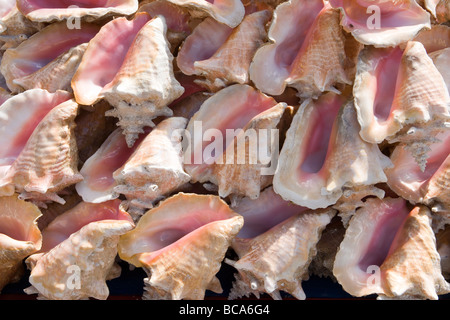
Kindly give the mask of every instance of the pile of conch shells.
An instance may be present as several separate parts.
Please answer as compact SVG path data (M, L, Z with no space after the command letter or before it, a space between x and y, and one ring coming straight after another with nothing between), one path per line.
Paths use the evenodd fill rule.
M222 267L234 270L226 298L261 297L307 299L301 283L314 276L330 278L351 296L384 299L437 299L450 293L450 69L450 2L446 0L357 0L221 0L104 0L0 0L0 290L27 276L26 294L42 299L106 299L111 296L108 281L119 278L124 268L141 268L147 276L142 278L143 299L206 299L211 291L222 294L225 280L217 276Z

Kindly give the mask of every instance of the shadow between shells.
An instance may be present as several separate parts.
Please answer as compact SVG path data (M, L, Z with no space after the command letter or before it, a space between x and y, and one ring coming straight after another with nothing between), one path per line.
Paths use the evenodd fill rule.
M301 284L313 276L327 278L353 298L372 297L379 299L437 299L450 292L450 96L450 5L449 1L229 0L143 0L92 1L2 0L0 12L0 291L19 281L28 283L23 293L39 300L111 299L110 280L120 279L131 270L140 270L139 299L202 300L214 293L228 299L309 299ZM222 278L224 268L230 275Z

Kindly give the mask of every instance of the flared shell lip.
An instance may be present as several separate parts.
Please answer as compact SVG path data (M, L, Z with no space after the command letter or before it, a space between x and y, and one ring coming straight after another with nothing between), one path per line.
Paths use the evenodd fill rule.
M32 21L41 22L50 22L61 21L69 19L74 19L85 18L90 21L109 15L117 15L128 16L133 14L138 10L139 2L138 0L126 0L126 2L116 7L108 7L86 8L77 7L59 8L35 8L28 6L19 0L17 3L18 10L25 16Z
M84 87L78 83L80 82L86 81L84 73L86 72L85 67L86 60L92 56L103 37L109 37L109 28L113 29L118 27L116 26L123 21L130 24L137 23L140 27L134 35L129 47L124 50L125 54L121 65L125 62L129 51L131 50L135 42L137 36L144 26L145 26L155 19L145 12L139 12L131 19L127 19L127 17L119 17L105 24L93 38L89 41L88 46L78 68L71 81L71 86L73 90L75 99L80 105L92 105L105 98L105 90L114 80L115 76L108 80L110 81L103 85L91 82L90 85L96 87L95 92L90 92L87 96L80 90ZM161 15L157 17L164 19Z
M158 250L152 252L148 252L142 253L135 255L139 262L141 266L145 265L152 261L156 259L161 255L164 255L165 251L177 246L182 242L187 240L190 238L195 238L199 234L206 232L210 229L214 230L217 226L218 229L222 223L239 223L239 221L243 221L243 218L239 216L235 216L225 219L217 220L210 222L190 232L171 244Z
M6 234L0 233L0 246L6 244L16 250L27 250L36 251L41 248L43 239L42 234L37 224L38 219L42 217L42 213L37 206L31 203L20 200L17 198L17 194L12 196L0 197L0 200L3 199L8 202L8 198L13 200L14 201L20 202L29 208L22 208L22 210L17 217L13 217L16 221L23 224L26 223L28 228L24 230L24 238L27 239L20 240ZM8 216L8 210L5 211L7 212L0 215L6 214L4 215Z
M3 234L0 233L0 251L8 250L15 251L37 251L41 248L42 242L42 237L37 238L39 239L33 240L18 240L11 237L7 235Z
M179 201L184 203L195 198L204 200L206 205L211 201L216 201L220 204L225 205L223 208L227 211L226 213L227 217L212 220L189 232L177 240L166 246L154 251L146 252L127 252L128 250L126 242L133 238L133 234L141 228L139 224L143 221L142 224L145 223L145 219L138 222L135 228L121 237L118 246L118 252L120 258L131 263L137 267L142 267L147 264L149 260L153 260L165 251L178 245L183 241L202 233L206 230L214 227L223 223L234 221L240 221L243 225L243 217L235 212L220 198L214 195L203 195L181 192L167 199L161 204L145 213L150 215L164 209L163 205L175 201Z
M210 16L214 19L221 23L225 24L232 28L238 26L241 22L245 15L245 10L244 6L240 0L230 0L232 10L228 10L231 9L226 7L221 7L205 0L190 0L186 1L174 0L167 0L174 4L197 10L201 12L206 16Z
M345 30L353 35L357 41L365 45L371 45L378 48L394 47L402 44L413 38L418 33L422 30L431 28L431 15L414 0L410 0L410 7L415 10L421 12L421 20L415 24L396 27L375 27L367 28L367 30L363 30L354 27L344 8L339 3L342 1L335 1L331 0L330 3L333 8L338 8L341 12L341 24ZM375 3L373 6L378 7L378 10L382 10ZM368 12L374 12L369 10L371 6L367 6ZM367 13L367 17L369 18L371 14ZM367 26L369 23L367 20Z

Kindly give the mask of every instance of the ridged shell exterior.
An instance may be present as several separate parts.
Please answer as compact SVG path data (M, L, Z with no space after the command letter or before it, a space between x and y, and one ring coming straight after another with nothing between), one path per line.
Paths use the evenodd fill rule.
M365 206L357 211L350 222L336 257L333 272L339 282L347 292L355 296L363 296L377 293L381 299L437 299L439 294L444 294L450 292L450 286L443 278L440 265L440 258L436 248L436 240L431 225L430 210L423 206L415 207L411 212L406 208L405 201L400 198L395 199L387 198L382 200L368 199ZM383 235L391 238L385 240L383 245ZM365 256L370 249L372 257ZM373 263L367 267L365 271L365 265ZM384 218L385 213L390 216Z
M59 89L64 91L70 84L70 80L74 74L85 48L82 47L74 48L91 40L100 28L93 24L84 23L81 29L68 29L66 24L62 22L50 25L36 33L16 47L6 50L1 61L0 69L6 80L9 89L17 93L27 89L36 88L46 89L53 92ZM47 40L52 38L52 42Z
M412 211L404 223L400 232L396 236L397 245L400 247L389 254L386 260L381 267L381 272L385 274L387 285L383 298L409 298L413 299L422 298L437 300L439 295L449 293L450 291L450 284L445 281L441 270L440 257L437 251L435 235L431 227L432 219L429 210L425 207L416 207Z
M448 155L448 151L450 140L450 131L435 136L439 141L431 145L428 162L423 172L404 146L397 146L393 151L391 157L394 166L386 170L386 174L388 178L387 182L390 188L400 196L412 203L421 203L426 204L433 208L434 213L444 212L450 210L450 199L447 191L450 184L449 170L450 158Z
M78 104L71 99L53 108L38 125L28 140L24 148L1 181L2 192L9 194L17 191L22 199L32 199L37 202L54 201L59 202L64 201L56 194L68 186L75 184L83 179L78 170L78 161L76 140L74 136L75 118L78 113Z
M359 128L352 100L347 97L337 95L333 93L328 93L316 101L306 100L300 107L295 115L287 134L279 159L274 178L274 190L286 200L312 209L323 208L336 203L343 195L345 190L363 186L370 186L387 180L383 170L391 165L389 159L381 153L377 145L365 142L358 136ZM311 155L306 152L309 137L317 131L328 129L332 126L329 140L326 145L321 147L328 150L325 157L321 168L312 170L302 168ZM339 108L336 118L330 120L323 129L313 124L322 120L327 112L315 113L333 104L335 108Z
M113 176L117 184L113 191L118 194L124 194L127 199L126 204L130 213L137 212L143 212L152 207L155 202L160 200L190 181L190 176L184 171L182 162L183 158L181 141L182 133L187 124L187 119L180 117L171 117L161 122L144 138L135 151L125 163L125 164L114 172Z
M136 36L145 24L150 20L150 16L145 13L138 13L130 21L123 17L114 19L103 25L98 33L91 39L80 64L72 80L72 87L76 101L82 105L92 105L104 98L102 90L112 81L123 64ZM113 37L110 35L117 35Z
M280 4L275 11L268 35L270 42L260 48L254 56L250 69L250 78L262 92L273 95L281 95L287 86L294 87L302 98L315 98L325 91L337 91L336 87L345 84L351 84L355 73L356 59L361 48L360 44L346 34L339 25L339 12L320 0L309 1L293 0Z
M193 182L211 182L218 187L218 192L221 197L231 196L236 197L246 196L254 199L258 197L261 190L271 184L273 174L270 170L271 164L263 163L256 151L263 148L262 143L267 144L265 152L272 156L277 155L276 147L271 139L277 140L279 138L271 136L274 130L282 131L284 123L283 116L290 116L291 108L284 103L277 104L274 99L247 85L236 84L220 90L203 103L199 110L191 119L187 127L190 136L191 144L185 154L185 170L191 177ZM212 158L205 150L209 147L216 147L215 143L205 147L199 142L208 131L215 134L217 130L221 130L221 137L224 141L216 149L216 153ZM249 148L250 141L244 137L253 133L257 136L257 150L254 141ZM203 132L196 132L195 125L201 123ZM230 139L227 130L234 131L234 138ZM240 117L238 127L230 127L236 125L235 121L236 117ZM217 109L219 105L221 109L218 114ZM201 163L196 163L199 156Z
M240 0L226 0L218 4L205 0L167 0L172 3L180 6L185 7L189 10L191 15L195 17L201 17L210 16L219 22L227 25L233 28L237 26L242 20L245 14L245 10L244 6Z
M42 27L37 23L33 22L24 17L17 8L16 1L12 0L7 0L2 2L2 8L0 14L0 43L4 42L2 49L13 47L22 41L27 37L31 35L37 31ZM1 38L2 35L6 35L8 37Z
M71 80L77 69L84 53L87 47L87 43L84 43L70 49L42 68L34 73L20 79L16 79L14 82L19 85L25 90L37 88L45 89L50 92L55 92L58 90L63 90L68 92L72 92L71 84Z
M18 0L17 5L18 9L29 19L32 21L43 22L51 22L72 19L83 19L93 20L109 16L121 16L130 15L136 12L138 8L138 0L102 1L105 3L102 5L97 1L80 1L76 2L72 5L66 1L52 0L54 1Z
M142 216L135 229L122 236L119 243L119 256L124 260L138 267L143 267L149 277L144 279L145 287L144 299L195 300L204 298L207 289L217 292L223 291L216 275L219 269L232 240L243 226L243 218L230 209L228 205L217 196L180 193L170 198L165 200Z
M2 179L22 151L39 122L55 107L64 102L70 99L70 94L63 91L58 91L55 93L50 93L45 90L37 89L33 89L17 95L7 97L8 99L1 105L0 112L2 116L0 129L2 145L2 149L0 153L1 163L1 177ZM13 195L10 191L8 194Z
M342 12L341 24L347 32L349 32L360 42L366 45L371 45L377 47L394 47L410 40L423 28L430 28L431 24L430 19L430 14L426 11L414 0L387 1L381 0L365 0L359 1L331 0L330 3L334 8L340 8Z
M30 294L38 293L40 297L51 300L78 300L90 298L105 300L110 293L106 283L107 278L115 261L117 253L117 246L120 236L133 228L133 224L127 221L104 220L90 223L73 234L54 248L40 257L32 268L29 281L33 287L25 290Z
M260 293L268 293L273 299L281 299L280 291L286 292L303 301L306 297L300 282L309 278L308 268L316 252L316 246L321 236L322 231L331 220L335 213L332 209L303 212L280 223L266 232L251 239L236 238L233 242L232 247L236 252L239 258L237 261L225 260L239 271L228 298L233 299L254 294L258 297Z
M400 50L398 49L376 49L368 47L361 53L353 91L355 98L355 106L358 113L358 120L361 126L360 134L363 139L372 143L380 143L386 139L391 143L400 143L408 148L420 166L424 168L430 144L436 141L435 135L445 129L445 123L449 118L450 97L445 82L421 43L411 40L406 46L399 62L395 91L392 96L385 99L393 99L389 114L385 120L378 120L374 111L376 100L377 93L373 85L380 75L376 68L380 58L385 56L386 50ZM395 74L395 66L391 67ZM389 105L383 107L389 108Z
M216 91L231 84L237 83L244 84L249 82L249 70L250 64L256 51L264 42L267 35L265 27L270 18L270 12L266 10L253 13L245 16L242 22L234 29L228 37L212 55L206 59L191 62L196 75L205 76L205 80L196 81L210 90L208 91ZM195 48L202 39L206 38L205 33L210 33L216 38L215 28L214 24L221 24L209 18L204 21L195 29L193 34L187 38L185 43L187 48L193 45ZM183 55L187 55L190 53L182 48L177 57L177 61L183 62ZM205 46L211 46L211 41L205 42ZM179 64L181 70L183 70L183 64ZM199 54L204 54L203 50ZM230 32L226 30L227 35Z
M159 116L170 116L174 113L167 106L183 94L184 89L175 78L172 63L173 59L166 36L167 26L163 17L158 16L147 23L138 33L127 55L123 64L113 80L104 89L105 99L115 108L105 114L109 116L116 116L119 120L118 125L122 128L127 140L127 144L131 147L145 126L154 127L153 119Z

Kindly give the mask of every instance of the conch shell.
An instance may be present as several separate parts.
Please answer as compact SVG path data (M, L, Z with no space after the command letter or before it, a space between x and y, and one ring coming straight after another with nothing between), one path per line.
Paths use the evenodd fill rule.
M298 299L304 300L306 297L301 285L301 281L309 278L308 268L316 252L316 246L323 230L337 211L330 209L309 211L297 214L278 224L262 234L250 239L238 238L233 239L232 247L240 258L236 262L227 258L226 262L237 269L239 273L228 298L232 299L253 293L258 297L260 292L268 293L273 299L281 299L280 291L286 292Z
M103 97L115 108L106 113L107 116L113 116L119 119L118 125L122 128L127 140L127 144L131 147L145 126L154 127L153 119L159 116L172 116L172 111L167 106L184 92L183 88L174 77L172 63L173 57L169 49L169 44L166 38L167 28L163 16L158 16L150 20L149 14L139 12L132 21L122 18L118 18L104 25L98 34L91 40L78 69L72 80L72 86L77 102L84 105L91 105ZM112 34L116 34L121 36L110 41ZM115 47L120 43L119 50Z
M287 134L279 159L273 182L274 190L286 200L312 209L325 208L336 203L345 193L363 186L371 186L387 180L384 169L392 165L387 157L383 155L376 144L371 144L364 141L358 136L359 128L352 100L346 96L333 93L327 93L315 101L308 99L300 107L295 115Z
M206 0L167 0L176 5L184 7L188 9L190 13L193 17L203 18L209 16L213 18L219 22L224 24L232 28L236 27L241 22L243 18L245 13L245 9L243 4L241 0L224 0L219 3L215 3L214 1Z
M55 300L73 300L86 299L91 297L97 299L107 299L109 291L105 281L117 276L117 273L111 275L115 261L119 236L132 229L134 225L130 216L119 208L120 200L113 200L99 204L91 204L82 202L53 220L43 231L43 243L41 251L29 257L26 261L31 273L29 279L32 287L25 289L26 293L31 294L38 293L40 298Z
M39 88L54 92L58 90L70 91L70 81L76 70L86 47L85 43L89 42L99 30L99 26L93 24L83 23L82 29L68 29L66 24L62 22L52 24L33 35L15 48L6 50L1 61L0 69L6 80L9 89L15 93L34 88ZM52 38L52 42L47 40Z
M406 146L424 171L425 164L430 144L436 141L435 136L446 128L446 123L450 117L449 109L450 101L450 96L442 76L433 63L422 44L416 41L409 41L403 51L399 48L378 49L368 47L361 53L353 92L355 99L355 106L358 113L358 120L361 126L360 134L363 139L372 143L380 143L385 140L391 143L399 143Z
M159 116L170 116L174 113L167 106L183 94L184 89L174 77L172 63L173 57L169 49L169 44L166 37L167 28L164 18L157 16L147 23L138 33L123 64L113 80L104 89L105 99L116 108L106 113L107 116L114 116L119 118L118 125L122 127L127 140L127 144L131 147L145 126L154 127L153 119Z
M204 102L200 109L191 119L187 127L189 145L185 150L184 168L191 177L191 182L209 182L217 186L219 195L224 198L228 196L237 197L246 196L254 199L258 197L261 190L270 185L276 165L272 159L277 152L275 144L279 142L280 132L285 125L284 119L290 115L291 108L284 103L278 103L272 98L247 85L234 84L219 91ZM206 141L214 139L214 142L208 145ZM279 134L274 137L274 131Z
M358 297L377 293L381 299L438 299L438 295L450 293L450 284L446 282L442 275L439 255L436 248L436 240L431 225L430 210L423 206L418 206L410 211L406 205L406 201L400 198L386 198L382 200L373 198L366 200L364 207L360 208L352 218L335 258L333 273L338 281L348 293Z
M348 0L330 0L330 4L335 8L340 8L343 15L341 23L345 30L350 33L360 42L366 45L371 45L377 47L394 47L410 40L422 29L431 27L430 14L426 11L414 0L387 1L383 0L360 0L356 1Z
M211 91L216 91L228 85L236 83L244 84L249 83L249 70L250 64L256 51L263 43L267 35L265 27L271 16L268 10L254 12L245 16L242 22L237 27L233 29L216 21L211 18L207 18L196 27L193 32L185 41L177 56L177 64L181 71L187 75L198 75L206 78L205 79L196 81Z
M397 146L393 151L391 157L394 166L386 170L387 182L390 188L400 196L414 204L418 203L422 203L431 207L436 221L440 216L440 223L434 224L436 228L440 229L443 223L450 223L450 197L448 191L450 184L450 158L449 154L450 138L450 130L447 131L436 136L439 141L431 145L428 160L424 171L423 172L404 146Z
M59 91L55 93L50 93L45 90L35 89L10 97L5 100L0 109L1 117L1 124L0 128L2 148L0 154L2 169L2 174L14 162L22 151L33 132L37 126L48 113L56 106L70 99L70 94L63 91Z
M135 229L121 236L119 244L119 257L138 267L143 267L149 277L144 279L145 287L144 299L170 299L174 300L187 299L195 300L204 298L207 289L220 293L222 289L219 281L215 276L219 269L232 240L243 226L243 218L230 209L228 205L217 196L180 193L163 201L156 207L146 212L140 219Z
M124 164L113 173L113 177L117 184L113 191L118 194L124 194L128 200L124 203L130 213L141 212L153 207L154 203L169 195L185 184L190 181L190 176L184 171L182 162L183 158L181 140L182 134L187 124L187 119L180 117L171 117L162 121L147 135L143 139L134 152Z
M171 45L171 52L174 53L182 41L192 32L192 27L189 25L191 18L187 10L168 1L164 0L152 0L149 2L141 1L138 12L147 12L152 18L158 15L162 15L166 21L167 27L167 38Z
M433 25L431 29L426 29L418 33L413 40L416 41L421 42L432 60L437 69L441 74L446 84L448 90L450 93L450 72L447 71L450 69L450 27L445 25Z
M19 279L23 273L22 266L22 262L25 258L39 250L42 244L42 236L37 224L38 218L42 215L40 210L34 204L18 199L16 195L8 197L0 197L0 291L9 283Z
M131 15L137 11L138 7L138 0L113 0L101 1L101 2L93 0L76 1L54 0L18 0L17 3L18 8L22 14L32 21L43 22L50 22L66 20L72 24L76 25L74 19L79 19L83 18L87 20L93 20L109 16Z
M58 196L58 192L84 179L78 172L77 144L74 136L75 118L78 113L78 104L72 100L68 100L59 104L50 110L36 126L36 118L30 123L35 124L35 128L30 135L24 135L19 131L15 133L18 140L29 136L28 140L22 140L20 146L24 145L16 159L6 169L0 181L0 188L2 195L11 195L15 192L20 193L20 199L32 199L38 203L45 203L45 201L53 201L64 203L63 199ZM8 103L17 101L13 97L2 106L3 110L8 108ZM18 145L12 145L12 149Z
M356 68L356 60L362 45L344 32L339 24L339 11L330 7L329 3L321 0L290 0L279 5L275 11L268 35L270 42L260 48L256 53L250 68L250 78L258 89L267 94L274 95L281 95L287 86L294 87L301 98L317 98L323 91L331 91L338 92L337 86L343 85L352 83Z

